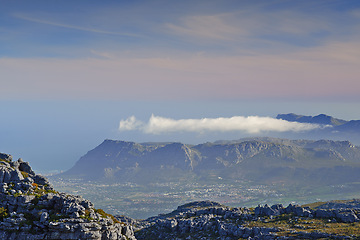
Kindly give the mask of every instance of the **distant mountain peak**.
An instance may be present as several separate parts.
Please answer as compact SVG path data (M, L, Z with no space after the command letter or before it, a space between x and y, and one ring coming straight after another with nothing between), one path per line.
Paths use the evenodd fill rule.
M347 123L348 121L342 119L338 119L331 116L325 114L321 114L314 116L310 116L298 115L294 113L291 113L287 114L278 114L276 118L284 120L293 122L308 123L320 124L324 125L339 126Z

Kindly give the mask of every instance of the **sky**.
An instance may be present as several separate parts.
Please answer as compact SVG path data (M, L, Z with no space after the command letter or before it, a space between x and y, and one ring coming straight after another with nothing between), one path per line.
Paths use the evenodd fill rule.
M134 0L105 1L84 0L72 1L20 0L12 1L0 0L0 152L6 152L30 162L38 171L67 170L83 155L106 139L114 139L143 142L148 141L180 141L188 143L198 143L223 139L236 139L251 135L266 135L270 132L305 131L317 126L294 125L272 119L279 113L296 113L306 115L316 115L322 113L347 120L360 119L360 0L215 0L175 1L153 0L144 1Z

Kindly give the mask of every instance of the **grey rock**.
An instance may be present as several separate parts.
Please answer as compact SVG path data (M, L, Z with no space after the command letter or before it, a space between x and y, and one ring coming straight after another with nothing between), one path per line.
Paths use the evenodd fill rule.
M318 209L314 212L314 216L318 218L335 218L336 216L336 215L333 211L329 210L326 210Z
M45 211L41 213L40 217L40 221L41 223L45 223L49 217L49 213L46 211Z
M33 177L34 182L40 185L51 185L47 178L44 178L46 177L39 175L37 175Z
M12 171L11 170L10 177L9 181L17 182L23 180L24 178L21 172L17 169L16 169Z
M17 198L17 203L20 204L27 204L31 202L31 201L35 199L35 196L33 195L22 195Z
M349 223L358 222L359 220L359 219L356 214L355 214L353 210L348 210L341 212L339 210L335 210L333 211L337 219L341 221L342 222Z
M9 154L4 153L0 153L0 159L3 160L11 162L12 160L12 156Z
M19 166L19 170L22 171L23 171L30 174L31 175L35 175L35 173L31 168L28 162L23 162L21 159L21 162L19 158L18 162L20 163Z

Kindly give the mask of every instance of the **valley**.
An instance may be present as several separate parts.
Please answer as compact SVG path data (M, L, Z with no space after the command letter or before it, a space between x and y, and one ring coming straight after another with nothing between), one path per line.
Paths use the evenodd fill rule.
M62 179L49 177L52 184L60 191L82 196L92 201L96 206L116 215L125 215L137 219L144 219L161 213L170 211L179 205L194 201L209 200L236 207L244 206L249 207L253 207L259 204L273 204L280 203L287 204L291 203L304 204L319 201L326 201L334 199L345 199L360 198L360 182L355 182L344 184L324 186L294 186L264 185L255 185L250 182L231 182L223 180L209 184L173 182L144 185L133 183L110 183L87 181L86 182L80 179Z

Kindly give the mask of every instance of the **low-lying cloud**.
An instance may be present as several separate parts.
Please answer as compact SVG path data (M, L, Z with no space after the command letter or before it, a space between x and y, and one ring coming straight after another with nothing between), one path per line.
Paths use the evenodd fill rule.
M249 116L248 117L242 116L235 116L228 118L221 117L217 118L187 119L174 119L157 116L152 115L147 123L138 120L133 116L120 121L119 128L120 131L138 130L148 134L159 134L173 132L195 132L199 133L212 132L220 132L241 131L253 134L270 131L277 132L286 132L288 131L295 132L307 131L322 127L317 124L291 122L284 120L269 117Z

